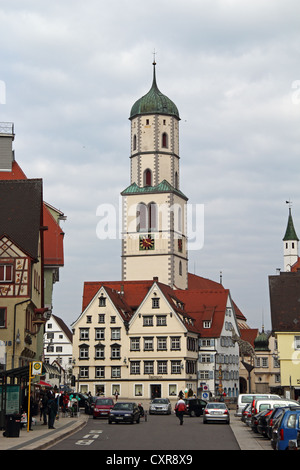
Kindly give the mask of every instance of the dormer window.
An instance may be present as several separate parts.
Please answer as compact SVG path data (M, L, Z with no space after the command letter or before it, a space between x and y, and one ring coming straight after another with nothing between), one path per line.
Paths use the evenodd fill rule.
M106 297L102 296L104 295L102 293L101 296L99 298L99 307L105 307L106 305Z
M203 322L203 328L207 328L205 329L211 328L211 321L206 321L208 320L204 321Z

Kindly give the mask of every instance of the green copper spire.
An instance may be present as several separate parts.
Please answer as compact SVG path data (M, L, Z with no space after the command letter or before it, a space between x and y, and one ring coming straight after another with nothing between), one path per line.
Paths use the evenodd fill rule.
M176 106L168 97L161 93L157 86L156 79L156 71L155 69L156 63L154 60L153 65L153 79L152 86L149 92L141 98L135 102L132 107L130 115L130 119L138 115L151 114L159 114L172 115L180 119L178 110Z
M291 208L289 208L289 215L288 222L284 238L283 237L283 241L289 241L287 240L294 241L299 241L295 230L291 213Z

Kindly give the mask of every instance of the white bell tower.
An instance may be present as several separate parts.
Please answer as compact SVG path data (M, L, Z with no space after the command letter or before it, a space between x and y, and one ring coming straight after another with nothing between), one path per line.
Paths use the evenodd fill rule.
M131 176L130 185L121 193L123 198L122 268L122 280L143 280L157 278L161 282L178 289L186 289L188 276L187 242L186 235L186 207L187 197L180 191L179 148L179 123L180 119L177 107L170 99L159 91L156 82L156 64L154 61L152 87L148 93L134 103L130 113L131 129Z
M284 271L287 272L291 271L291 267L298 261L298 246L299 240L296 233L293 222L291 211L291 205L289 202L289 214L287 226L284 238L283 239L284 264Z

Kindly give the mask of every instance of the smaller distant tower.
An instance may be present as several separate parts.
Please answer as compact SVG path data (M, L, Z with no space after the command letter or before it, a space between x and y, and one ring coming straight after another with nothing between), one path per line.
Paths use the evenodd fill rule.
M284 263L284 272L290 272L292 267L298 260L298 246L299 240L296 233L293 222L291 211L291 205L289 202L289 214L287 226L284 238L283 237Z

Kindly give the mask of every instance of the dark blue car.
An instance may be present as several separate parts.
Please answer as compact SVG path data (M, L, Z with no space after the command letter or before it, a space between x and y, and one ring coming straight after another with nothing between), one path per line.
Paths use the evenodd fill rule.
M109 424L116 423L129 423L133 424L134 422L139 423L140 421L140 412L138 407L136 403L130 402L117 402L114 406L110 411L108 419Z
M297 440L298 432L300 432L300 407L293 407L295 408L286 409L276 425L274 427L272 435L271 443L273 450L289 450L289 440Z

